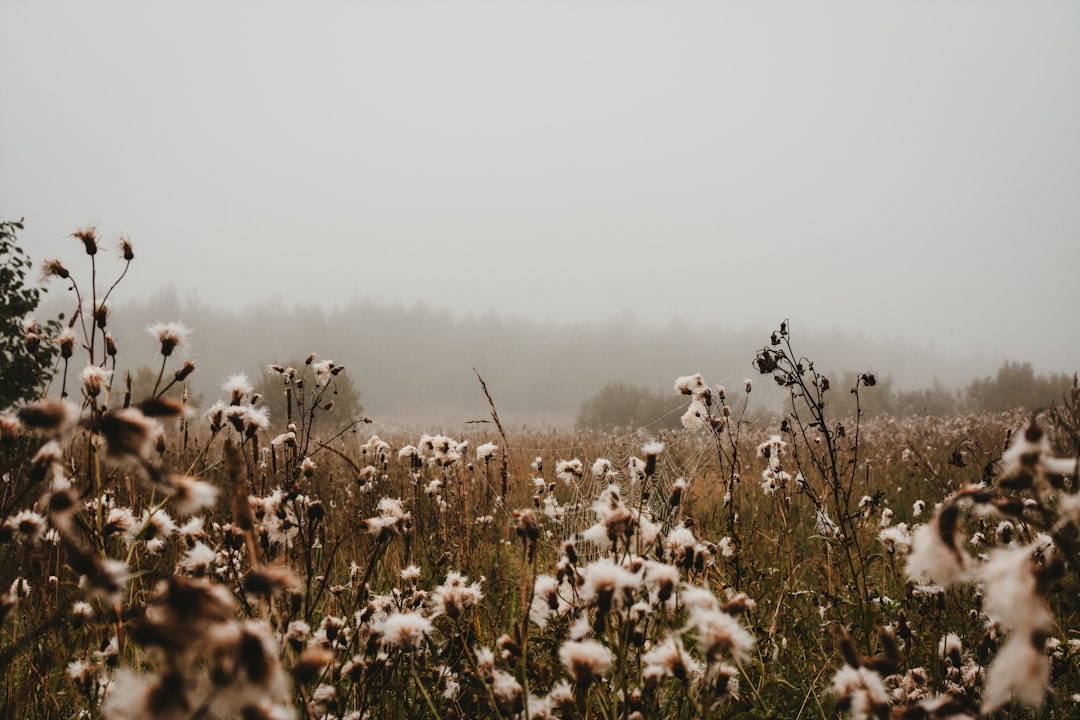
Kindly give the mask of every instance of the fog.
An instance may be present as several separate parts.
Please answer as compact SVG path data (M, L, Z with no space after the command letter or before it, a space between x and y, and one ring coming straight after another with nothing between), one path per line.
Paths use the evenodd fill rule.
M475 392L470 366L500 380L521 372L523 355L542 356L552 371L535 381L549 400L595 385L602 376L650 384L698 370L741 381L755 349L783 318L845 370L874 365L910 385L938 377L958 383L1014 357L1049 372L1080 369L1080 325L1074 321L1080 229L1080 7L1073 2L803 3L192 2L6 2L0 8L0 217L27 220L20 240L36 260L57 256L76 264L82 246L69 233L94 224L107 240L126 233L136 245L136 260L116 302L142 308L171 286L186 317L139 317L141 322L180 319L192 327L203 367L254 366L274 353L339 355L376 408L392 382L417 387L465 386L441 397L450 405ZM238 345L195 319L229 315L267 320ZM406 379L379 370L411 354L419 358ZM433 340L432 317L458 335ZM370 328L375 308L385 331Z

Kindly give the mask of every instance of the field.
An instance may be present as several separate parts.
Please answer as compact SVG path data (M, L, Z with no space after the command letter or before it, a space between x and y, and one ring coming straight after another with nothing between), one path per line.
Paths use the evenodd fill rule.
M93 279L68 331L56 338L61 350L47 396L0 415L0 473L3 718L706 718L873 718L1076 717L1080 711L1076 487L1080 389L1047 411L898 419L832 416L829 398L874 392L874 375L860 374L852 387L830 387L781 326L753 360L758 371L729 406L726 391L696 374L672 379L672 393L684 396L683 429L671 431L505 431L492 400L490 422L409 435L360 420L338 424L326 410L342 368L313 356L297 367L277 367L287 415L272 417L242 375L225 382L219 402L206 409L187 408L182 383L196 368L181 359L186 329L165 323L148 329L161 345L161 372L147 397L131 397L119 372ZM754 382L782 387L788 404L774 423L744 423L754 406Z

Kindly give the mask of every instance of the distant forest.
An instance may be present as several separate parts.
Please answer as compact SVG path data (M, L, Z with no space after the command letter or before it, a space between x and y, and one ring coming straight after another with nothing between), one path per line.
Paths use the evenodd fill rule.
M198 365L189 382L193 399L205 408L221 396L220 386L227 377L242 372L256 383L269 363L286 363L313 353L346 367L345 374L359 393L364 414L383 422L453 423L487 417L487 405L473 369L481 373L505 421L572 424L586 402L612 383L637 388L677 407L684 402L671 388L675 377L701 372L708 382L741 388L744 378L756 379L751 409L759 416L779 409L780 401L768 378L758 378L751 364L757 350L767 344L773 328L705 328L674 323L660 327L627 321L598 324L555 324L496 316L459 315L421 305L409 307L358 301L334 309L269 303L240 310L213 308L194 300L182 301L174 290L166 289L151 299L115 305L109 327L119 346L119 371L156 375L159 364L158 343L145 329L153 323L179 321L192 330L186 355ZM869 340L855 332L813 332L802 329L794 312L791 325L794 347L841 384L834 398L842 410L845 375L872 370L882 384L866 394L864 408L869 412L941 413L994 408L994 378L1004 372L1017 376L1017 383L1050 388L1051 399L1059 399L1071 377L1064 373L1037 377L1025 361L977 356L946 360L934 348ZM38 310L44 320L73 309L60 290L54 290ZM906 406L897 406L899 392Z

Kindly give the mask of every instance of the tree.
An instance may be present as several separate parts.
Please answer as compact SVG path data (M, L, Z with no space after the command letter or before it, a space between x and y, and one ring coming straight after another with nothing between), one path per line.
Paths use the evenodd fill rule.
M605 385L594 395L582 403L576 421L578 428L601 430L609 430L615 427L626 427L632 424L639 426L652 423L656 429L680 427L681 412L674 412L681 409L685 403L680 396L667 394L620 382L613 382Z
M22 221L0 221L0 379L0 409L43 396L54 369L53 362L60 349L51 341L59 333L59 322L54 320L42 325L32 319L32 314L39 306L41 290L24 284L32 263L24 251L16 243L16 231L24 229Z
M1071 379L1065 373L1036 374L1031 363L1006 360L993 377L986 377L972 381L965 390L966 400L971 409L981 412L994 412L1018 408L1031 410L1048 406L1062 397L1070 389Z

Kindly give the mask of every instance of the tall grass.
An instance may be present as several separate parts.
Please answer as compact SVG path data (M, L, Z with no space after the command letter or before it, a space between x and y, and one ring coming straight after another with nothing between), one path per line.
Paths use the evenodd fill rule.
M497 414L498 391L479 380L494 422L411 433L362 418L335 418L329 401L342 366L312 356L300 367L274 369L289 400L285 417L269 417L242 375L224 380L220 401L199 412L173 391L197 370L183 355L187 328L167 322L148 329L160 344L157 385L148 397L135 397L119 374L121 353L109 336L108 284L100 284L96 235L80 232L92 269L79 299L53 395L1 415L0 473L3 717L336 718L470 717L589 718L856 718L1075 717L1080 703L1076 560L1077 476L1076 455L1080 390L1041 416L1007 413L919 420L831 416L831 393L873 393L873 376L861 374L852 388L835 388L796 352L786 322L753 361L759 374L788 391L788 407L774 427L757 427L743 420L754 405L751 379L729 406L728 392L693 374L677 379L672 392L686 395L682 429L612 435L596 432L506 431ZM134 256L123 246L123 273Z

